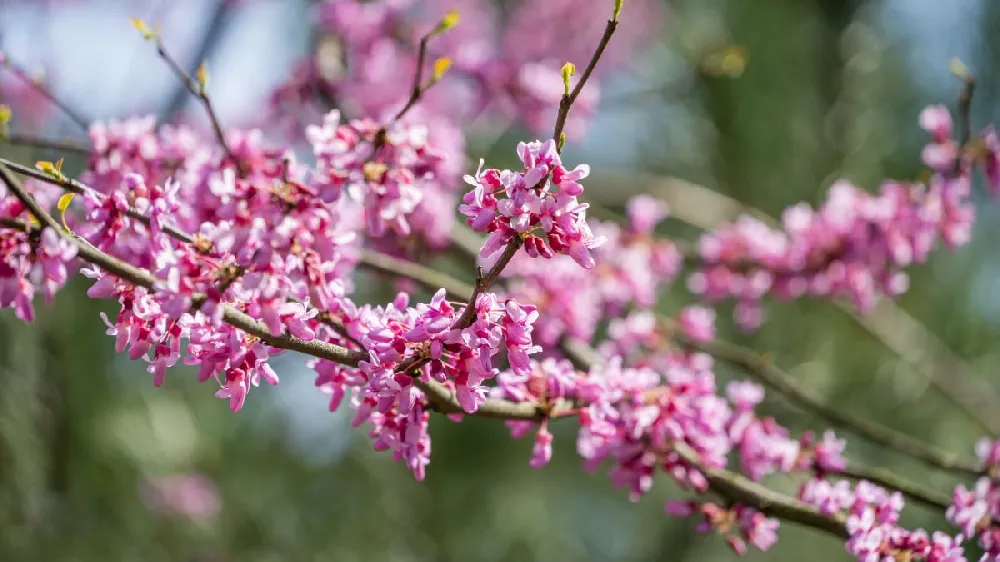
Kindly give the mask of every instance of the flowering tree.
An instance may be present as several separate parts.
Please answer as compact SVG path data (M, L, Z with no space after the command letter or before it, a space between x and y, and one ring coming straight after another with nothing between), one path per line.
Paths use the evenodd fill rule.
M345 67L333 74L317 56L299 66L272 98L274 115L292 135L283 141L224 126L214 112L206 67L190 75L175 61L157 31L139 19L132 22L209 115L211 133L140 117L92 124L69 111L90 133L88 146L58 145L86 153L88 165L78 179L67 176L60 162L20 163L0 157L0 305L25 322L33 321L36 291L50 301L76 272L92 280L88 296L118 302L119 312L103 318L117 351L146 362L157 387L178 362L193 366L235 413L261 381L279 384L268 359L289 350L307 355L332 409L353 408L353 425L366 427L374 445L423 480L431 460L430 424L476 416L505 420L513 438L534 437L530 466L543 469L553 456L551 425L565 420L579 425L576 449L587 468L610 467L611 479L637 501L663 473L691 494L666 503L669 516L696 518L698 531L716 530L737 553L773 546L782 520L839 536L858 560L965 561L967 546L977 544L984 560L1000 560L1000 501L994 479L1000 467L1000 444L984 437L974 457L940 449L880 425L848 415L812 397L766 357L716 338L714 305L734 300L736 323L750 331L765 323L761 302L805 298L846 301L861 313L908 290L906 269L924 262L939 244L960 247L970 239L972 175L978 167L993 195L1000 191L1000 139L991 127L975 132L968 116L975 80L960 63L953 68L963 82L955 122L945 105L928 106L918 118L930 139L921 156L930 171L919 182L885 181L874 195L845 181L834 183L819 209L803 203L788 207L777 226L748 215L703 235L693 251L654 234L669 209L648 195L631 199L623 224L588 219L587 165L564 166L563 151L581 133L596 105L599 70L643 40L649 30L615 34L631 22L622 1L572 11L590 44L538 45L526 40L555 17L542 7L522 8L504 30L480 6L461 6L432 22L412 18L406 2L362 3L349 0L323 5L320 24L341 39ZM483 112L517 118L542 137L512 146L520 164L511 170L480 166L466 175L462 122ZM951 500L895 475L852 462L841 429L960 478ZM794 435L778 421L755 412L767 388L808 408L832 427L821 434ZM401 292L389 303L357 303L352 273L363 267L397 280ZM427 254L462 251L477 274L471 287L420 264ZM906 501L942 510L954 527L930 532L899 525ZM682 276L700 303L666 317L655 313L659 293ZM740 367L750 378L718 388L713 370L716 360ZM778 472L801 479L797 498L769 489L763 481ZM65 106L6 56L0 62L41 97ZM0 115L10 142L44 142L6 130L20 118L5 107ZM414 77L387 89L383 73L398 76L406 68ZM313 151L308 163L298 161L292 147L304 141ZM413 302L418 285L434 292L429 302Z

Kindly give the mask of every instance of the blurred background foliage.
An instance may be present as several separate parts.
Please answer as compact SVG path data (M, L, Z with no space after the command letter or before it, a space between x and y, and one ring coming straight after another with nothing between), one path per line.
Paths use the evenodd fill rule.
M557 424L554 461L543 471L528 468L531 442L511 440L502 424L473 419L457 425L442 418L432 421L434 455L424 483L371 447L362 430L350 430L347 412L329 414L300 357L284 356L276 364L283 383L256 392L236 416L184 367L175 368L163 389L153 389L143 364L118 357L98 315L107 305L89 300L78 281L28 327L0 313L0 560L354 561L725 560L734 556L718 537L694 535L689 522L670 520L663 512L664 499L681 494L664 478L636 505L611 486L603 472L586 473L576 455L572 423ZM618 70L603 91L602 110L583 147L571 146L570 160L591 162L596 171L591 197L613 210L646 185L635 177L683 178L774 216L798 200L818 205L831 181L843 177L875 190L883 177L916 178L924 138L916 116L926 103L954 103L960 84L948 72L948 58L959 55L977 75L979 88L972 116L978 127L997 117L1000 3L988 0L673 0L659 41ZM190 60L213 59L216 104L227 123L252 114L294 59L308 49L308 3L304 1L0 2L0 44L13 58L48 69L62 97L95 119L191 106L150 50L135 49L127 16L171 18L178 47ZM764 329L750 336L725 328L726 336L774 354L775 360L826 401L953 450L968 453L983 430L965 416L915 369L841 310L825 302L772 304ZM959 358L989 393L995 392L999 327L995 213L984 199L973 244L958 252L938 251L929 265L912 270L912 289L898 304ZM217 488L219 512L199 519L165 515L150 507L149 484L166 475L200 475ZM784 524L778 546L749 560L848 560L838 540ZM851 437L849 453L871 465L883 466L949 494L954 480ZM471 137L472 157L507 163L522 131L511 130ZM778 400L769 400L766 409L796 431L826 426ZM905 520L911 526L944 527L941 515L911 506ZM50 157L52 153L2 145L4 155L24 163ZM375 278L362 300L385 301L393 286ZM671 313L688 299L681 286L663 297L663 312ZM692 239L698 230L678 222L665 233ZM956 377L953 361L936 372L945 387ZM793 494L796 482L776 478L768 483ZM438 265L468 279L469 268L443 262ZM672 202L677 216L707 209L686 209L684 198ZM56 123L38 131L58 135L67 132ZM67 169L77 171L83 163L69 159ZM740 375L719 367L721 379Z

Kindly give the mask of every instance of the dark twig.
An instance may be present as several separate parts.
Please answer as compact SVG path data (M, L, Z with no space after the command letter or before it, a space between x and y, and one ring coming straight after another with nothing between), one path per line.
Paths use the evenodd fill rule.
M960 147L965 147L970 141L972 137L971 114L971 106L973 98L975 92L976 82L974 75L967 69L963 67L958 74L959 78L963 81L963 87L960 92L957 104L957 111L960 123Z
M5 137L0 136L0 143L21 146L62 151L67 152L74 152L88 155L91 149L86 145L74 141L47 139L30 135L16 134L12 134Z
M200 100L210 120L212 128L219 143L223 148L230 160L235 164L240 164L227 143L224 130L214 109L212 102L205 89L188 74L167 51L159 35L154 34L150 38L155 44L158 54L166 63L187 90Z
M195 68L203 61L211 58L212 53L220 43L232 9L232 2L225 0L218 0L207 25L207 30L203 36L193 59ZM172 90L162 111L160 121L165 121L169 119L180 110L184 103L186 84L182 84L183 87ZM197 70L191 70L189 74L194 72Z
M582 91L586 83L592 74L606 49L614 32L618 26L618 19L610 19L607 23L603 34L598 46L574 89L569 94L562 97L553 134L553 139L558 143L565 127L569 112L572 106Z
M473 287L437 271L422 265L369 250L362 250L360 254L360 265L391 275L410 279L415 281L430 291L436 291L443 288L452 299L468 300L474 291Z
M393 117L387 125L388 126L402 118L419 100L426 89L423 83L423 67L425 66L428 43L433 34L432 32L425 35L420 39L414 77L410 95L407 101L404 105Z

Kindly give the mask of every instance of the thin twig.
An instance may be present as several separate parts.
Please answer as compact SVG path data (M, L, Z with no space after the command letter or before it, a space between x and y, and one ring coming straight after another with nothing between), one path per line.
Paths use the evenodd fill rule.
M384 131L388 126L402 118L419 100L426 89L422 83L423 69L426 59L426 54L429 41L433 34L429 32L420 38L414 77L410 95L407 101L404 105L393 117L387 125L382 130Z
M47 87L42 82L31 77L27 71L0 53L0 64L9 70L20 79L61 110L78 126L85 132L89 131L89 120L63 102Z
M226 0L218 0L211 16L208 22L205 34L204 34L193 58L195 67L203 61L211 58L211 54L219 45L233 6L233 2ZM173 89L161 113L160 121L165 121L171 118L183 105L185 97L184 87Z
M34 228L30 223L9 218L0 218L0 227L2 227L26 233L32 232Z
M223 148L230 160L235 164L240 164L232 152L226 140L225 132L215 111L210 98L207 93L187 72L183 70L177 62L167 51L159 35L151 36L159 55L166 63L183 85L196 97L201 101L210 120L212 128L219 143Z
M558 143L565 127L570 109L582 91L586 83L594 71L599 61L606 49L609 43L611 38L618 26L618 20L614 19L610 19L607 23L603 34L598 46L574 89L567 95L563 96L560 102L560 106L552 138Z
M972 137L971 112L971 105L975 91L976 83L975 77L970 72L966 71L962 77L963 87L960 92L957 104L957 108L960 124L960 147L965 147L970 141Z
M89 154L91 150L88 146L74 141L48 139L31 135L15 134L11 134L6 136L0 136L0 144L5 144L37 148L79 153L84 154Z
M504 249L500 257L485 275L480 271L477 277L473 292L469 297L463 312L453 325L452 329L463 329L472 325L475 320L475 304L479 296L485 292L496 280L510 261L521 247L524 239L516 236Z
M580 79L571 92L562 96L553 134L553 139L556 143L557 151L561 152L561 136L571 109L597 65L618 25L617 19L612 19L608 21L601 39ZM463 329L471 325L475 319L475 303L479 296L486 291L499 276L524 243L524 239L519 236L511 240L504 249L499 258L487 273L478 275L473 293L470 297L462 314L452 327L456 329ZM550 181L547 177L541 181Z

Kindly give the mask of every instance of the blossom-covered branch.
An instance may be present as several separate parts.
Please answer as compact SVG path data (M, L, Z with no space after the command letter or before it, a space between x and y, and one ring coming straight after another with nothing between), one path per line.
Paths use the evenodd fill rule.
M693 254L681 242L652 236L669 209L648 196L631 200L622 224L589 219L583 198L589 165L565 166L562 151L566 136L593 101L598 62L609 56L623 3L618 1L578 81L572 63L555 72L543 60L568 58L539 51L539 61L522 61L523 52L493 60L483 42L461 57L437 56L430 80L423 79L427 59L485 34L479 29L455 39L456 12L447 12L433 26L408 22L404 3L361 4L346 0L320 12L324 24L341 33L346 68L339 79L298 76L275 95L306 97L306 85L324 82L346 109L311 118L294 136L312 147L312 161L301 163L287 141L274 144L259 130L223 129L206 92L207 71L191 78L168 56L156 32L135 21L184 85L201 100L212 122L212 135L142 117L88 125L91 148L80 180L68 178L60 161L26 166L0 159L0 306L31 322L36 291L50 300L76 269L94 280L87 295L118 302L117 315L102 317L118 351L145 362L157 387L178 362L197 367L199 380L212 382L233 411L241 410L252 387L280 382L268 359L287 350L302 352L332 410L350 406L353 426L366 425L372 442L423 480L431 459L430 423L435 411L455 422L474 415L503 420L514 438L532 435L530 466L544 468L553 456L551 423L577 423L576 450L588 469L608 465L610 479L638 501L662 473L691 496L666 502L671 516L698 518L698 530L716 530L737 553L773 546L781 519L838 535L857 559L964 560L964 543L975 538L989 556L1000 556L1000 489L991 478L1000 472L1000 444L983 439L972 462L836 410L805 393L771 362L716 338L714 303L735 299L737 322L748 330L761 324L764 297L848 299L861 311L906 291L906 269L926 260L939 240L956 247L968 239L974 210L969 200L972 170L981 169L995 192L1000 182L1000 140L991 128L973 136L965 99L959 140L951 139L951 114L941 106L927 108L919 120L932 139L922 156L932 171L925 182L885 182L877 195L840 181L818 210L802 204L790 208L777 228L747 216L702 235ZM534 125L547 110L556 117L553 138L517 143L518 164L509 169L485 167L464 176L463 105L436 87L452 63L488 102L512 95ZM796 433L759 411L768 386L837 426L977 483L959 482L950 501L897 475L849 462L846 441L832 431ZM419 264L455 245L473 247L479 270L471 287ZM906 500L943 510L959 534L906 529L898 521ZM359 267L391 275L402 290L388 303L360 303L354 274ZM667 327L654 311L660 294L686 272L689 290L700 303L679 309ZM384 86L360 90L373 79L361 69L374 61L391 71L395 63L413 65L413 83L395 91ZM456 209L485 240L459 245L451 230ZM718 383L715 359L741 367L752 379ZM766 479L786 474L800 484L795 498L766 488ZM416 282L434 295L421 303L410 293ZM543 19L540 8L528 11L524 26ZM563 18L592 9L580 4Z

